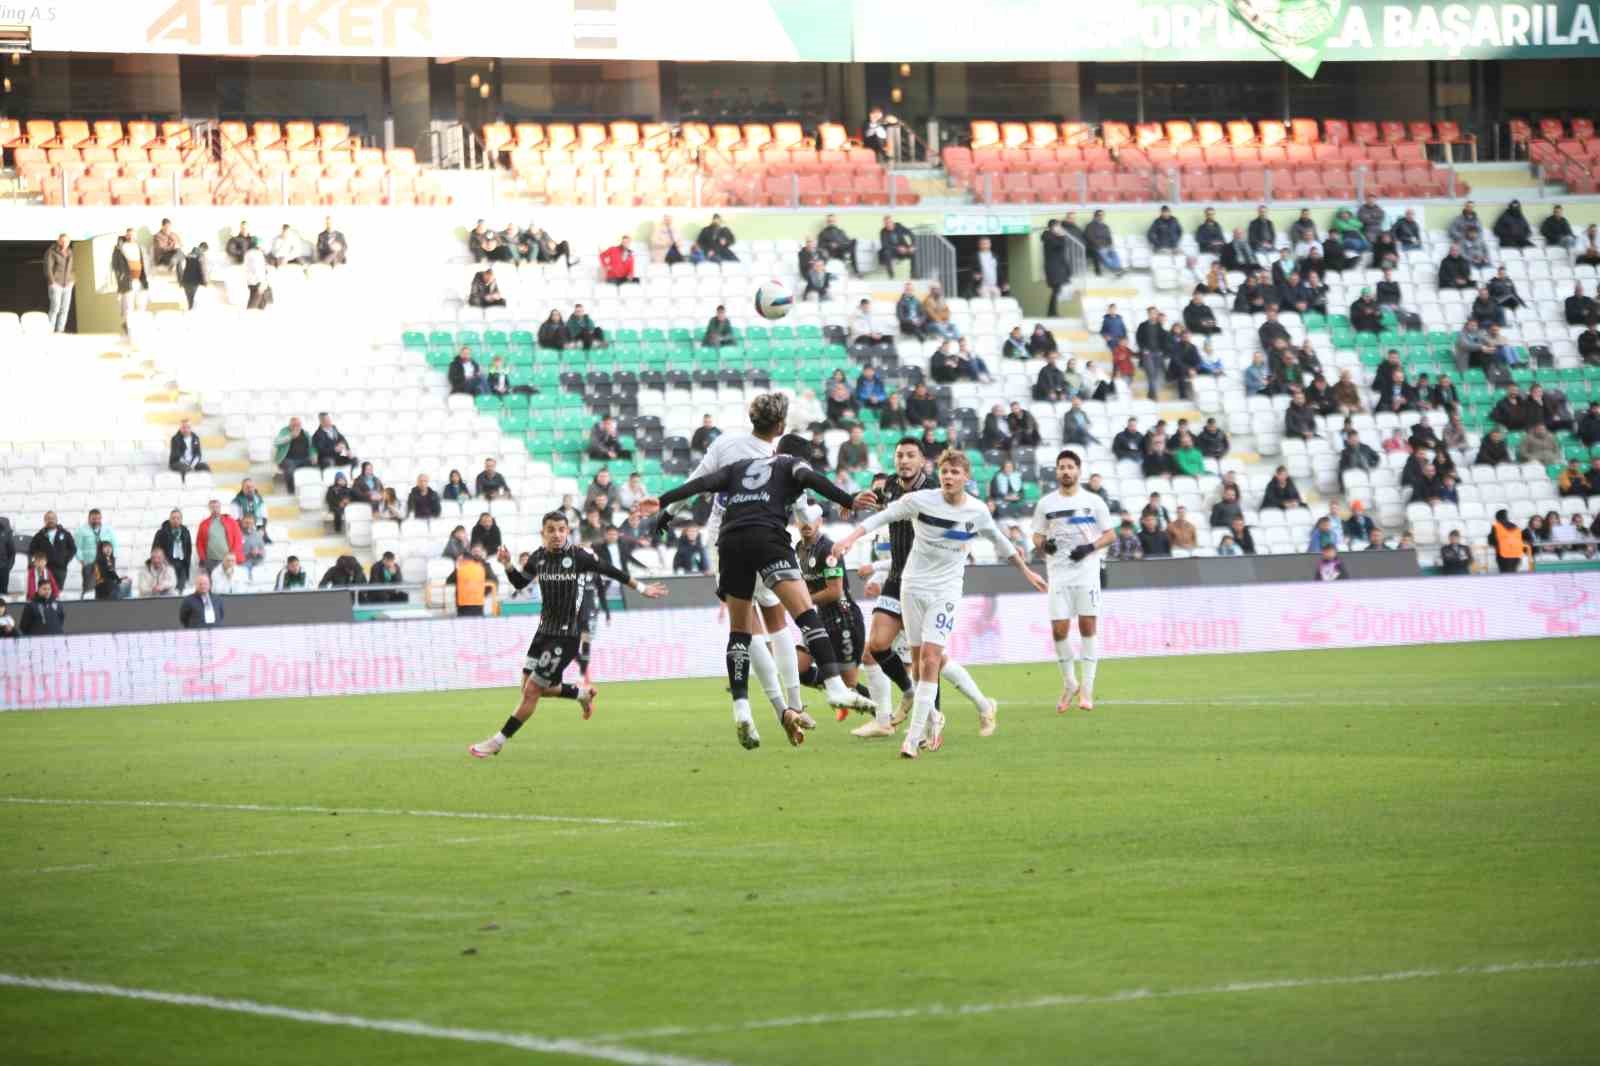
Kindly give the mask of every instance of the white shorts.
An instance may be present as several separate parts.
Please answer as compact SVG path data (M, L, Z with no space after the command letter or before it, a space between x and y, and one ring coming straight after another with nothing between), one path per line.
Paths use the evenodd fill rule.
M1063 621L1082 616L1096 617L1100 614L1101 590L1098 586L1069 586L1052 584L1049 591L1049 616L1052 621Z
M919 647L925 644L933 644L944 647L949 645L956 629L961 598L960 590L949 590L925 592L902 588L901 602L904 631L910 645Z
M757 581L755 585L752 600L758 607L767 608L779 606L781 601L775 592L762 581Z

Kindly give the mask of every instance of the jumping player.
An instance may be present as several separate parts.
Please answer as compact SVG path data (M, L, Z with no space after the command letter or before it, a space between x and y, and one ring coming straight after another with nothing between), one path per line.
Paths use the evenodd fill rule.
M1063 679L1063 692L1057 706L1058 714L1067 712L1076 693L1078 707L1086 712L1093 709L1093 690L1098 666L1097 625L1101 595L1101 573L1098 553L1117 538L1108 507L1100 496L1080 487L1081 460L1073 450L1059 451L1055 469L1058 488L1042 497L1036 507L1033 524L1033 543L1046 553L1052 636ZM1073 617L1077 617L1082 644L1083 680L1080 687L1069 637Z
M848 688L856 688L858 670L865 647L865 629L861 610L851 595L849 575L842 559L837 556L833 543L822 531L822 509L813 504L801 508L799 527L800 540L797 550L801 574L837 655L843 682ZM803 684L820 683L820 674L807 649L800 649L800 677ZM848 710L840 708L837 713L840 721L848 716Z
M551 511L542 518L541 548L533 553L522 571L513 565L509 550L502 546L497 556L517 590L537 581L541 596L540 624L525 656L521 701L498 733L469 747L470 754L480 759L496 755L533 714L542 696L578 700L585 720L591 717L597 691L592 687L561 683L561 677L579 651L583 574L602 574L652 599L667 595L662 585L638 582L581 548L568 544L568 521L561 511Z
M889 525L891 567L874 607L868 643L867 685L876 705L875 719L852 730L853 735L864 738L890 736L895 733L894 694L890 683L908 698L912 693L912 678L899 658L891 649L896 637L902 631L901 580L913 542L913 522L899 521ZM904 495L932 487L933 482L925 473L925 458L917 439L907 436L898 441L894 454L894 476L887 479L877 498L885 508ZM906 709L904 700L901 705L902 717Z
M980 534L990 539L998 557L1015 565L1034 589L1045 593L1048 585L1030 567L996 525L984 502L966 494L965 485L971 474L971 462L962 451L947 449L938 460L939 489L908 492L888 507L859 524L835 546L840 555L846 553L860 537L894 521L910 521L914 530L914 541L902 576L900 600L905 628L917 674L912 719L901 748L901 757L915 758L932 713L943 651L956 630L969 542ZM937 751L943 742L936 718L934 731L926 738L929 751Z
M796 621L823 680L830 705L852 708L870 705L870 701L845 687L830 639L806 589L788 532L789 511L807 488L848 510L859 502L812 469L801 457L810 449L806 439L791 435L780 440L775 456L740 460L714 473L687 482L639 505L645 515L707 491L725 494L719 537L719 592L728 608L730 630L727 661L736 731L742 745L751 750L760 744L747 699L754 591L758 583L770 589ZM782 726L792 745L802 745L805 731L816 725L803 711L790 706L779 716Z

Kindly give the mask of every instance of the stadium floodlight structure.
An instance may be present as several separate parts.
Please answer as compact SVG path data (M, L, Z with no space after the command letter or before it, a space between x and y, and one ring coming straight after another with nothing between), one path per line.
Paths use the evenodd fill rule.
M29 55L32 51L32 33L30 25L4 24L0 26L0 54Z

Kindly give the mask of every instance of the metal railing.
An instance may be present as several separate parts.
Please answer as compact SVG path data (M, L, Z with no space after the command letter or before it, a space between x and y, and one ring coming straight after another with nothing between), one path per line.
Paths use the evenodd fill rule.
M931 226L919 226L913 232L914 240L913 277L938 281L946 294L954 294L958 291L957 286L958 271L956 250L951 242Z

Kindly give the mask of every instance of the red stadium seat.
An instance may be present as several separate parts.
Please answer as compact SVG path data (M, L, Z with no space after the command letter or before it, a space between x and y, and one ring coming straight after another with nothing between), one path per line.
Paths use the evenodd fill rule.
M1060 131L1054 122L1042 121L1028 122L1029 138L1029 146L1036 149L1051 149L1060 142Z
M970 125L970 142L973 149L992 148L1002 147L999 123L991 120L973 120Z
M1326 119L1322 125L1322 142L1333 145L1340 145L1350 142L1351 136L1348 121L1340 119Z
M805 137L801 124L797 122L779 122L772 125L773 143L776 148L793 149L811 147L809 140Z
M1195 139L1202 148L1225 144L1228 140L1228 136L1220 122L1207 120L1196 123L1195 130Z
M1099 147L1099 141L1095 135L1091 125L1083 122L1064 122L1061 124L1062 140L1066 145L1077 147Z
M1413 121L1408 124L1408 130L1410 134L1410 139L1425 144L1432 143L1436 140L1432 124L1424 121Z
M1352 137L1357 145L1372 145L1381 143L1382 137L1376 122L1369 120L1362 120L1352 123Z
M1188 121L1174 120L1165 122L1165 130L1167 143L1174 148L1180 148L1190 144L1196 140L1196 133L1194 128Z
M1030 133L1027 123L1009 121L1001 123L1001 147L1006 148L1020 148L1025 146L1029 143Z
M1294 144L1301 145L1309 145L1318 143L1321 139L1317 122L1313 119L1296 118L1291 121L1291 138Z
M1135 130L1136 146L1141 149L1146 149L1164 143L1166 139L1166 131L1160 122L1147 122L1138 124Z
M1105 148L1113 150L1132 144L1134 139L1132 131L1128 124L1121 122L1106 122L1101 125Z
M1258 139L1255 126L1248 121L1236 120L1227 123L1227 140L1233 147L1243 147L1257 145ZM1264 137L1259 140L1264 143Z

